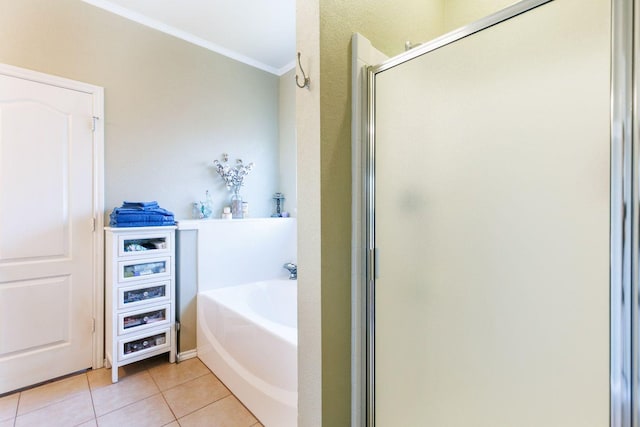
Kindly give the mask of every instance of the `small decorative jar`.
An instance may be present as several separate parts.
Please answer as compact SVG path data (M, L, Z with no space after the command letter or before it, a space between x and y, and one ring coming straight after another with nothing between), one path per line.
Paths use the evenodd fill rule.
M232 219L233 217L231 212L231 208L228 206L226 206L223 208L222 219Z
M243 219L243 211L242 207L243 203L242 198L239 193L240 187L241 186L237 186L233 188L233 192L231 198L231 211L233 219Z

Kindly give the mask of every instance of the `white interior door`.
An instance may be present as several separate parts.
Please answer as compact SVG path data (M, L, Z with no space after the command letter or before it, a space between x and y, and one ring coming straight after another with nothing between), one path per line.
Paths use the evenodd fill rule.
M375 283L375 426L598 427L609 425L609 319L610 135L611 3L607 0L555 0L375 75L375 243L379 253Z
M9 391L90 367L93 363L95 251L94 232L94 101L93 94L48 83L0 73L0 393Z

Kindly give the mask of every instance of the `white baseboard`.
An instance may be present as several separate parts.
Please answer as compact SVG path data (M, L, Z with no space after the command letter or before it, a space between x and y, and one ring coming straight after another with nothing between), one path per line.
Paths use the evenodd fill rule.
M181 362L189 359L197 357L197 351L196 349L192 349L187 351L178 353L177 358L177 362Z

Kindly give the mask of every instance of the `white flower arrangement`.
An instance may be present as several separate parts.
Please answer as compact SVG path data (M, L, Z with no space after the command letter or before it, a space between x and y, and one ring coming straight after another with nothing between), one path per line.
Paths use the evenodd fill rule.
M227 188L235 193L238 193L240 188L243 184L244 179L254 167L254 163L252 162L246 165L243 163L242 159L237 159L235 167L228 164L228 154L224 153L223 156L223 162L216 160L213 161L216 171L223 179Z

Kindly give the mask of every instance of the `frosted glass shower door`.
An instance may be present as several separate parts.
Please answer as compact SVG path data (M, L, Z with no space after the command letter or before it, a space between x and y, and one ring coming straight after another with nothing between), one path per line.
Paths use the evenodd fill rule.
M375 427L414 426L439 427L601 427L609 425L609 297L610 1L556 0L405 62L375 73L374 229L377 252L375 288Z

